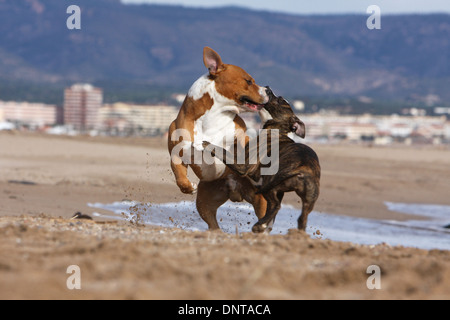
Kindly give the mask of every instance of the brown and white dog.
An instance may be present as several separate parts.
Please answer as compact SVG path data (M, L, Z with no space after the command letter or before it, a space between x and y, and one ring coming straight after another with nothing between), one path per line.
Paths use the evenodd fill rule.
M209 72L200 78L192 85L176 119L170 126L168 148L171 155L171 166L178 186L184 194L197 194L197 208L202 218L208 225L211 230L219 229L216 217L217 209L231 197L233 201L245 200L253 205L257 216L261 218L265 215L267 203L262 195L256 194L256 189L245 179L241 178L226 167L224 163L217 159L211 165L203 161L203 141L208 141L225 149L229 149L234 146L236 139L243 147L248 140L245 122L237 115L246 112L259 112L269 99L265 88L257 85L252 77L240 67L223 63L220 55L209 47L205 47L203 54L204 63ZM198 187L188 179L188 168L189 166L200 180ZM233 189L233 185L239 186L239 190Z

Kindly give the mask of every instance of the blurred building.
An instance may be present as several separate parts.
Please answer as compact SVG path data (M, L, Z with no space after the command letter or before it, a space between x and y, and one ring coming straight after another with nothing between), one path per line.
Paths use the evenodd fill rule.
M65 90L64 101L64 124L70 126L79 131L84 131L98 128L97 127L99 122L99 111L103 104L103 90L96 88L89 84L76 84Z
M435 113L439 115L450 115L450 108L442 107L437 107L434 109L434 113Z
M359 141L373 141L377 144L389 144L393 142L404 142L410 144L438 144L450 141L450 123L445 116L438 117L424 116L400 116L396 115L388 116L360 115L350 116L352 115L342 116L331 114L311 114L307 115L299 115L306 125L307 139L324 141L345 140L354 142Z
M122 103L116 103L109 105L105 105L100 109L99 116L99 126L102 132L106 132L112 135L140 135L144 136L163 135L168 131L170 125L176 118L178 114L178 108L171 106L138 105Z
M52 126L58 124L58 120L62 110L55 105L51 105L40 103L18 102L6 102L0 101L0 121L8 121L14 123L19 126L25 126L33 129L46 127L47 126Z

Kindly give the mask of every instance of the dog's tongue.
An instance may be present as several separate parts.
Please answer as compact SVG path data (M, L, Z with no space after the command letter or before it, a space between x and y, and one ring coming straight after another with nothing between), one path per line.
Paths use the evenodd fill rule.
M247 102L246 105L249 108L256 111L260 111L263 107L263 105L259 105L253 104Z

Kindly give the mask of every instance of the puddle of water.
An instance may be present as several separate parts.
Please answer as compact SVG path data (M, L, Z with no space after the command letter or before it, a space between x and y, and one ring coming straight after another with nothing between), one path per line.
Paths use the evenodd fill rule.
M316 212L310 214L307 231L312 237L317 237L318 232L320 238L325 239L363 244L376 244L385 243L395 246L415 247L425 249L435 249L450 250L450 230L443 227L450 224L450 206L396 203L386 202L388 210L430 218L427 220L394 221L390 220L375 220L333 215ZM93 213L98 216L137 222L145 224L171 228L175 227L195 231L207 231L207 226L200 217L193 202L185 202L161 204L148 204L124 201L110 204L103 204L97 203L88 205L93 208L109 211L111 215ZM217 217L222 230L229 233L244 232L250 232L257 219L251 206L247 204L237 204L229 202L219 209ZM297 228L297 220L300 215L301 211L290 206L283 206L277 217L272 234L286 234L289 229Z

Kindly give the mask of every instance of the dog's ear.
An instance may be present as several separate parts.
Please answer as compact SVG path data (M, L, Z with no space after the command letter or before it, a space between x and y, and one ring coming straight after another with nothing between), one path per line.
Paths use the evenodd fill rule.
M304 139L305 139L306 135L306 127L304 123L300 120L298 119L293 126L293 132L298 136Z
M205 66L209 71L211 75L215 75L219 72L223 70L224 66L221 58L219 54L212 49L208 47L205 47L204 50L203 54L203 58Z

